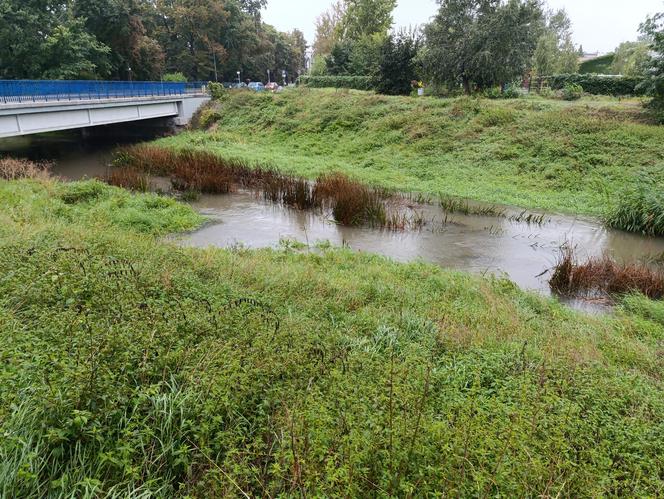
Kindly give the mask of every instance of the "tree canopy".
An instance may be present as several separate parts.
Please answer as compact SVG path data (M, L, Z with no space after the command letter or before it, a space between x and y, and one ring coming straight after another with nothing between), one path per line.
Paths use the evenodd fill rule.
M577 71L579 64L579 55L580 49L573 44L571 22L565 10L561 9L555 12L549 11L545 15L542 31L538 39L534 55L533 68L538 75L550 75L560 73L573 73Z
M646 85L648 89L654 96L652 105L660 115L663 122L664 120L664 11L649 18L641 25L640 30L645 39L649 41L649 46L652 52L649 62L646 63Z
M241 71L243 78L266 79L268 69L273 74L280 74L285 69L292 79L305 70L306 42L302 33L296 30L289 33L280 32L261 20L261 9L266 6L267 0L0 0L0 78L11 79L23 78L28 79L50 78L81 79L95 78L157 80L166 73L181 72L188 78L195 80L234 80L237 70Z
M425 28L426 50L423 56L425 70L434 82L454 88L461 84L467 93L505 84L521 77L530 69L533 56L541 30L543 15L539 2L535 0L509 0L505 2L498 0L441 0L438 13L432 22Z

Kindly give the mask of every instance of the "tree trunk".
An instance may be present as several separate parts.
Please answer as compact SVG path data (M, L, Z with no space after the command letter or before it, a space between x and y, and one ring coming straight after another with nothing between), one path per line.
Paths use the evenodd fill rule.
M469 79L465 76L462 77L464 92L467 94L465 95L470 95L471 93L471 87Z

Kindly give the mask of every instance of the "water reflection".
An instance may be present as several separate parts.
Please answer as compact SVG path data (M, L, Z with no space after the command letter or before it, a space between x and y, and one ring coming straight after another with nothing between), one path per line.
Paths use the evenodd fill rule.
M334 245L346 245L356 250L378 253L400 261L411 261L419 258L438 265L477 273L504 274L523 288L548 293L546 270L554 266L560 246L566 243L574 244L582 257L607 253L620 260L629 261L652 258L664 252L664 239L644 237L606 229L595 221L581 217L553 215L548 223L541 226L513 222L506 218L458 215L452 215L444 224L445 214L435 207L426 207L426 217L435 221L420 231L394 232L363 228L339 226L315 214L272 205L247 192L220 196L204 196L194 204L197 209L212 218L215 222L180 238L182 244L199 247L214 246L225 247L238 244L254 248L276 246L281 238L292 239L313 244L318 241L328 241Z

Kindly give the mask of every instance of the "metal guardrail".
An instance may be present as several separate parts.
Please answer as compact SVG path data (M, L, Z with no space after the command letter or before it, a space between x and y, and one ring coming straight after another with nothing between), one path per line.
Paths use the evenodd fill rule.
M15 103L84 100L160 96L174 96L200 92L205 88L202 82L187 83L179 82L109 81L75 80L0 80L0 103Z

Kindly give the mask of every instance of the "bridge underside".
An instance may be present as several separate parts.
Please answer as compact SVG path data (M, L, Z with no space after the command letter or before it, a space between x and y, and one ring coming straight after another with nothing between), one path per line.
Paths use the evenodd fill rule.
M185 125L193 113L207 98L196 98L150 97L146 98L95 100L90 101L14 103L0 106L0 138L49 132L152 119L157 118L175 118L175 125Z

